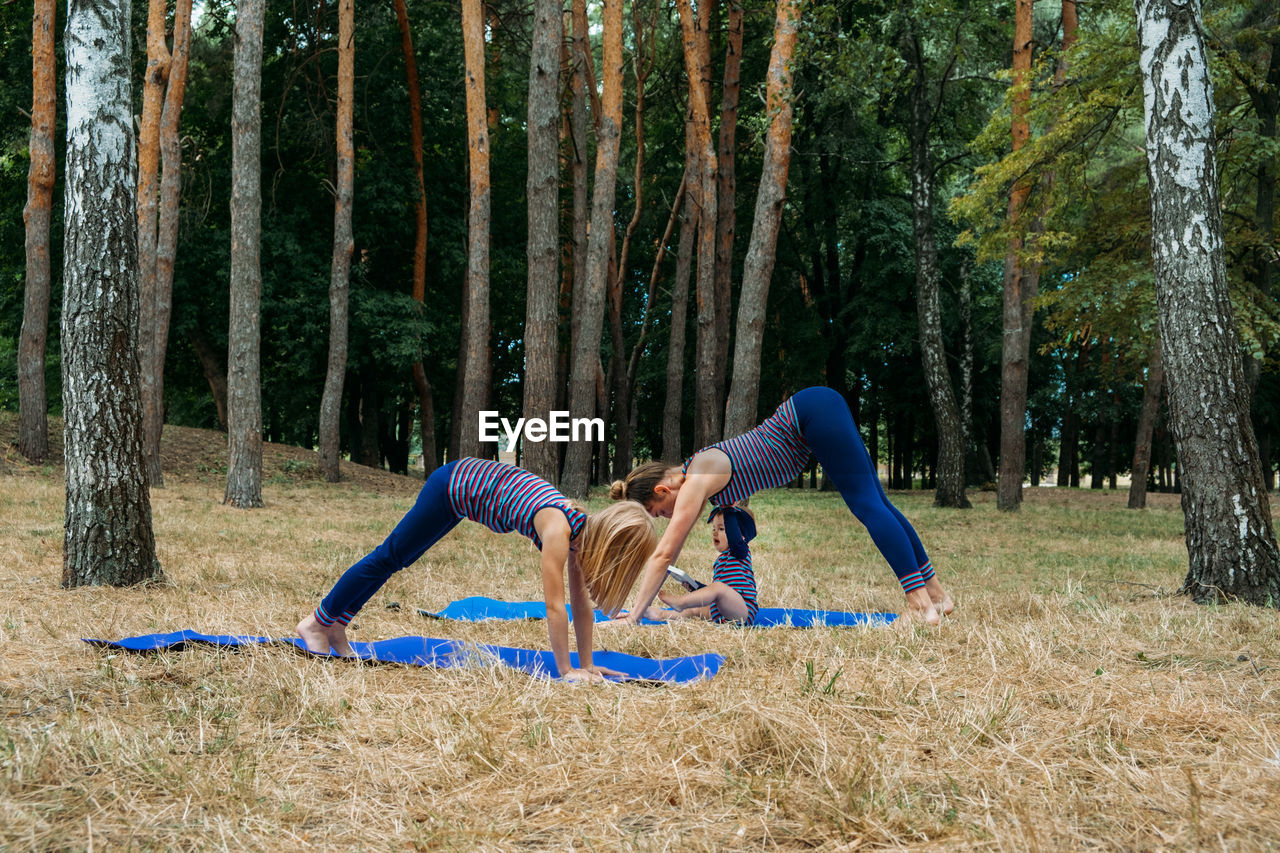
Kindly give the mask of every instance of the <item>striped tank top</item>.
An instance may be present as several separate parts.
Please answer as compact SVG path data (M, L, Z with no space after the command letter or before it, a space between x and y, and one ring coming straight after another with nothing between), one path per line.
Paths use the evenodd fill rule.
M713 566L713 580L723 583L737 591L743 598L748 610L747 618L743 621L747 626L754 622L758 609L756 585L749 554L746 558L738 558L726 551L720 553ZM728 621L721 615L717 606L713 603L709 612L713 621L720 622Z
M707 447L721 450L729 457L731 465L731 477L724 489L709 498L710 504L718 506L728 505L746 498L760 490L782 486L794 481L807 466L811 453L800 432L793 401L789 398L776 411L773 415L751 431ZM692 457L682 467L686 474Z
M461 517L477 522L498 533L517 532L529 538L540 551L542 543L534 527L533 520L538 511L551 505L563 511L569 523L571 539L578 536L588 519L585 513L572 507L566 497L545 480L525 470L504 462L466 457L458 460L450 476L448 494L452 509Z

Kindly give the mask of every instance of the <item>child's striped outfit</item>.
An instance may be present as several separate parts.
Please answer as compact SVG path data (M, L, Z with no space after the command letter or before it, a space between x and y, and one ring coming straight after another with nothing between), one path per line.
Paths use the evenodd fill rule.
M721 582L737 591L742 597L747 607L747 617L743 620L733 620L723 616L714 602L710 605L710 616L712 621L720 623L735 622L748 626L754 623L758 609L756 585L749 551L745 557L736 557L727 550L719 554L713 566L713 581Z

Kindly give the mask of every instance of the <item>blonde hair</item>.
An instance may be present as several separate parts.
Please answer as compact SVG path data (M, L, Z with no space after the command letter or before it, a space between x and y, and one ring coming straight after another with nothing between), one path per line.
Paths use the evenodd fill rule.
M610 489L610 497L614 500L628 500L637 502L646 508L653 500L655 487L663 482L673 468L678 470L678 466L674 466L662 461L655 460L641 464L633 469L624 480L617 480L612 483Z
M598 607L611 615L622 609L631 590L657 543L657 535L653 520L639 503L632 501L621 501L590 515L579 537L577 560L590 596Z

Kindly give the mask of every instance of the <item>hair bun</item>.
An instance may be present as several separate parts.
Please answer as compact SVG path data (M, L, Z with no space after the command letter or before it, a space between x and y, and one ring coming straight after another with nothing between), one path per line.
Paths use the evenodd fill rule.
M614 480L610 487L609 495L612 500L622 500L626 498L626 483L622 480Z

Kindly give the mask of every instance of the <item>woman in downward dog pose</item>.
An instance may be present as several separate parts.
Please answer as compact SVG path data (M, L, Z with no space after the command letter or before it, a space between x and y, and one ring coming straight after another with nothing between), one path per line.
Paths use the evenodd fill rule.
M912 611L929 624L936 624L955 607L941 585L918 535L904 516L889 502L843 397L831 388L812 386L793 395L765 422L743 435L714 444L695 453L682 467L652 461L634 468L624 481L614 481L610 492L613 499L639 501L651 515L671 520L644 569L637 597L625 620L634 624L643 616L662 585L668 566L674 564L706 501L722 507L744 499L759 490L781 486L794 480L814 455L897 576ZM735 539L731 529L728 534L731 545Z
M507 463L465 457L444 465L429 476L412 508L380 546L348 569L313 613L304 617L295 630L312 653L353 656L345 626L395 571L412 564L465 517L499 533L516 531L531 539L541 552L541 577L546 604L549 638L560 676L573 680L600 679L602 671L592 666L593 602L608 613L618 612L657 540L651 517L636 502L619 502L589 517L545 480ZM580 667L571 667L565 599L566 577Z

